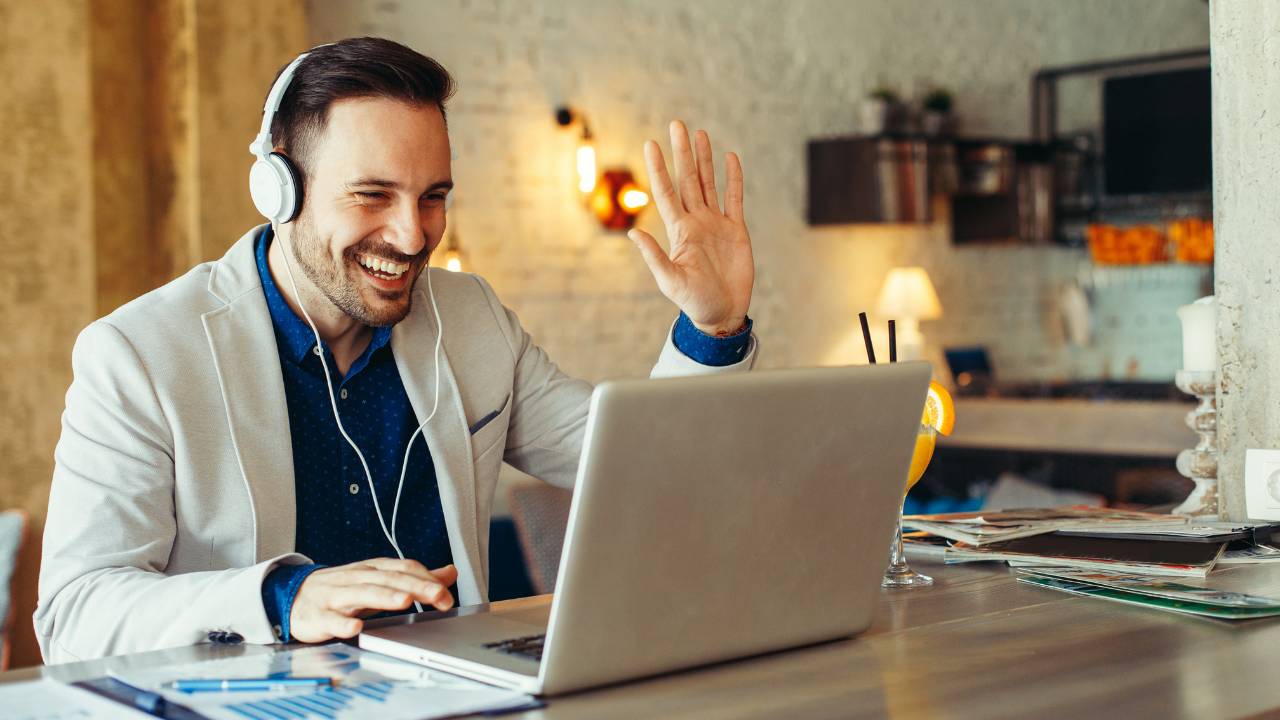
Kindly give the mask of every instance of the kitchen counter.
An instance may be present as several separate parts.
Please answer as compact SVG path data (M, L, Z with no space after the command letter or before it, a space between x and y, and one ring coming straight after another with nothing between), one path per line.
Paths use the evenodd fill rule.
M1072 399L958 398L956 402L957 421L953 435L939 439L940 448L1004 450L1164 458L1173 459L1181 450L1195 445L1198 437L1186 426L1185 417L1195 404L1163 401L1105 401Z

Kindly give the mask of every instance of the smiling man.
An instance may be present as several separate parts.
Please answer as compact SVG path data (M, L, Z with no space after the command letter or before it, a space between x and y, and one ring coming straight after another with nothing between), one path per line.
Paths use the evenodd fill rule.
M432 607L483 602L487 598L489 510L502 461L553 484L571 486L576 475L591 387L560 372L481 277L426 268L429 256L444 235L446 198L453 186L445 107L454 83L439 63L391 41L359 37L314 49L276 83L283 92L261 155L272 149L291 165L299 208L245 234L222 259L200 266L87 327L76 343L46 527L36 626L46 661L64 661L201 642L317 641L355 636L369 615ZM651 185L671 243L670 254L640 230L630 234L661 289L681 310L653 369L654 376L744 370L754 361L755 342L746 316L755 272L742 207L742 172L737 157L729 153L723 210L716 187L709 139L672 123L676 190L656 142L644 146Z

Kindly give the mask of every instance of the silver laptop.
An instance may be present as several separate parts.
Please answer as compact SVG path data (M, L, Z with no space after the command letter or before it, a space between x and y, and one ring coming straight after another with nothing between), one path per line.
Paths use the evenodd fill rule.
M865 629L872 620L930 375L927 363L902 363L883 366L762 371L739 374L606 382L594 390L555 593L490 611L487 606L419 615L397 624L369 629L359 636L360 647L522 692L551 695L854 635Z

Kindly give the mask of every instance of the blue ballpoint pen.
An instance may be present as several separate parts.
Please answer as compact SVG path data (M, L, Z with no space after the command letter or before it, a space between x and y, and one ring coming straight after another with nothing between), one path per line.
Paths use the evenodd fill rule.
M271 692L289 689L333 687L333 680L328 677L283 677L277 678L180 679L173 681L172 686L174 690L191 693L198 692Z

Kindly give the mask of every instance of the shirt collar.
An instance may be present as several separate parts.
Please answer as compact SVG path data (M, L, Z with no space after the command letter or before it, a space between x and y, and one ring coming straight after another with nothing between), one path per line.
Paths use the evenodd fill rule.
M289 307L275 283L270 271L267 259L268 246L273 239L273 227L269 225L264 228L257 242L255 250L257 266L270 315L282 350L290 360L300 364L316 345L316 339L311 327ZM391 337L391 327L373 327L373 336L369 346L358 362L361 367L372 354L386 345Z

